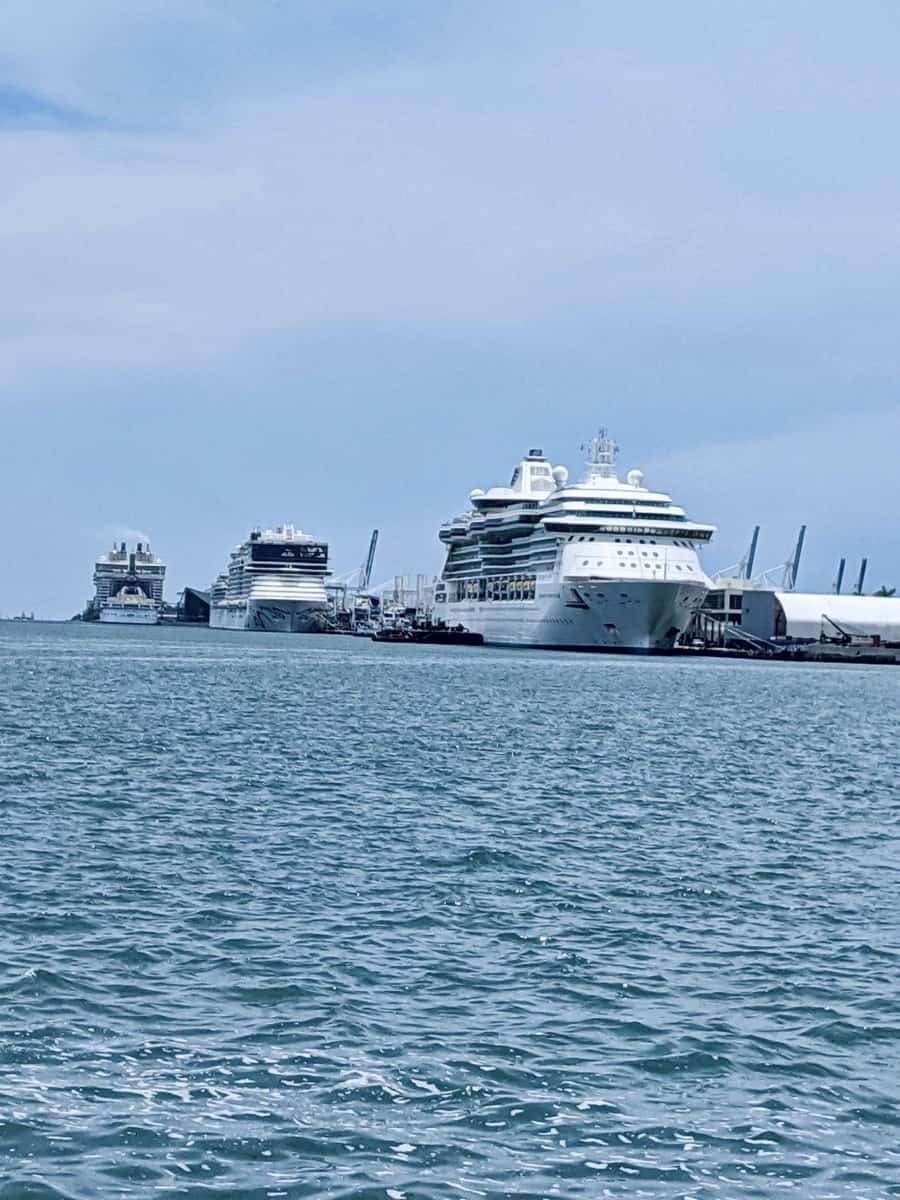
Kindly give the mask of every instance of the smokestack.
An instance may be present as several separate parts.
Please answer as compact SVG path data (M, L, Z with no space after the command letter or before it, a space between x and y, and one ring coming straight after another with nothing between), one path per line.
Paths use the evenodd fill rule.
M134 575L136 570L135 563L135 554L133 551L129 556L129 562L128 571L130 575Z

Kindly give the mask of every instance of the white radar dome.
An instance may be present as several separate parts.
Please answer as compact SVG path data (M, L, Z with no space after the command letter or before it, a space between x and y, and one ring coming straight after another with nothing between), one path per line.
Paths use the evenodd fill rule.
M552 472L553 478L559 488L564 487L568 479L568 469L564 466L561 465L554 468Z
M627 474L626 479L628 484L635 487L641 487L644 476L643 472L638 469L632 469Z
M472 501L485 495L484 489L476 488L469 493L469 497Z

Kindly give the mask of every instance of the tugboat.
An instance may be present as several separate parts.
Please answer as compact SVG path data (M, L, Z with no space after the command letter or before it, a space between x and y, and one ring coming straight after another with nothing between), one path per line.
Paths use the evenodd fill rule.
M470 632L461 625L449 628L442 622L385 628L371 635L373 641L409 644L413 643L424 644L480 646L484 644L483 634Z

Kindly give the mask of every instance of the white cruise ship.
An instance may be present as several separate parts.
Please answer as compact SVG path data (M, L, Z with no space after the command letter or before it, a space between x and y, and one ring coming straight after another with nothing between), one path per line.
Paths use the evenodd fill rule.
M94 573L95 595L89 607L102 623L154 625L159 622L163 604L163 592L166 567L152 551L149 543L138 542L134 551L128 552L124 541L97 560Z
M328 546L291 525L283 525L272 529L252 531L247 540L234 549L224 579L221 575L211 587L210 624L211 628L283 632L313 632L322 627L327 598L324 584L328 562Z
M449 549L435 596L434 618L482 634L487 643L512 646L647 653L669 651L701 604L710 585L696 551L712 537L716 527L691 521L668 495L645 488L641 471L633 470L621 481L615 471L616 447L604 429L591 442L586 474L581 482L570 485L566 467L552 467L541 450L531 450L515 469L509 486L470 492L473 509L442 526L439 536Z

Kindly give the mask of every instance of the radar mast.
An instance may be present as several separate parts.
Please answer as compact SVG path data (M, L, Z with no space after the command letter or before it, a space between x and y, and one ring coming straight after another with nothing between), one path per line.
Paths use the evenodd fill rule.
M582 450L586 449L590 452L587 464L592 475L604 478L613 478L615 474L615 460L619 448L609 435L606 427L601 427L596 435L592 437L588 445L582 444Z

